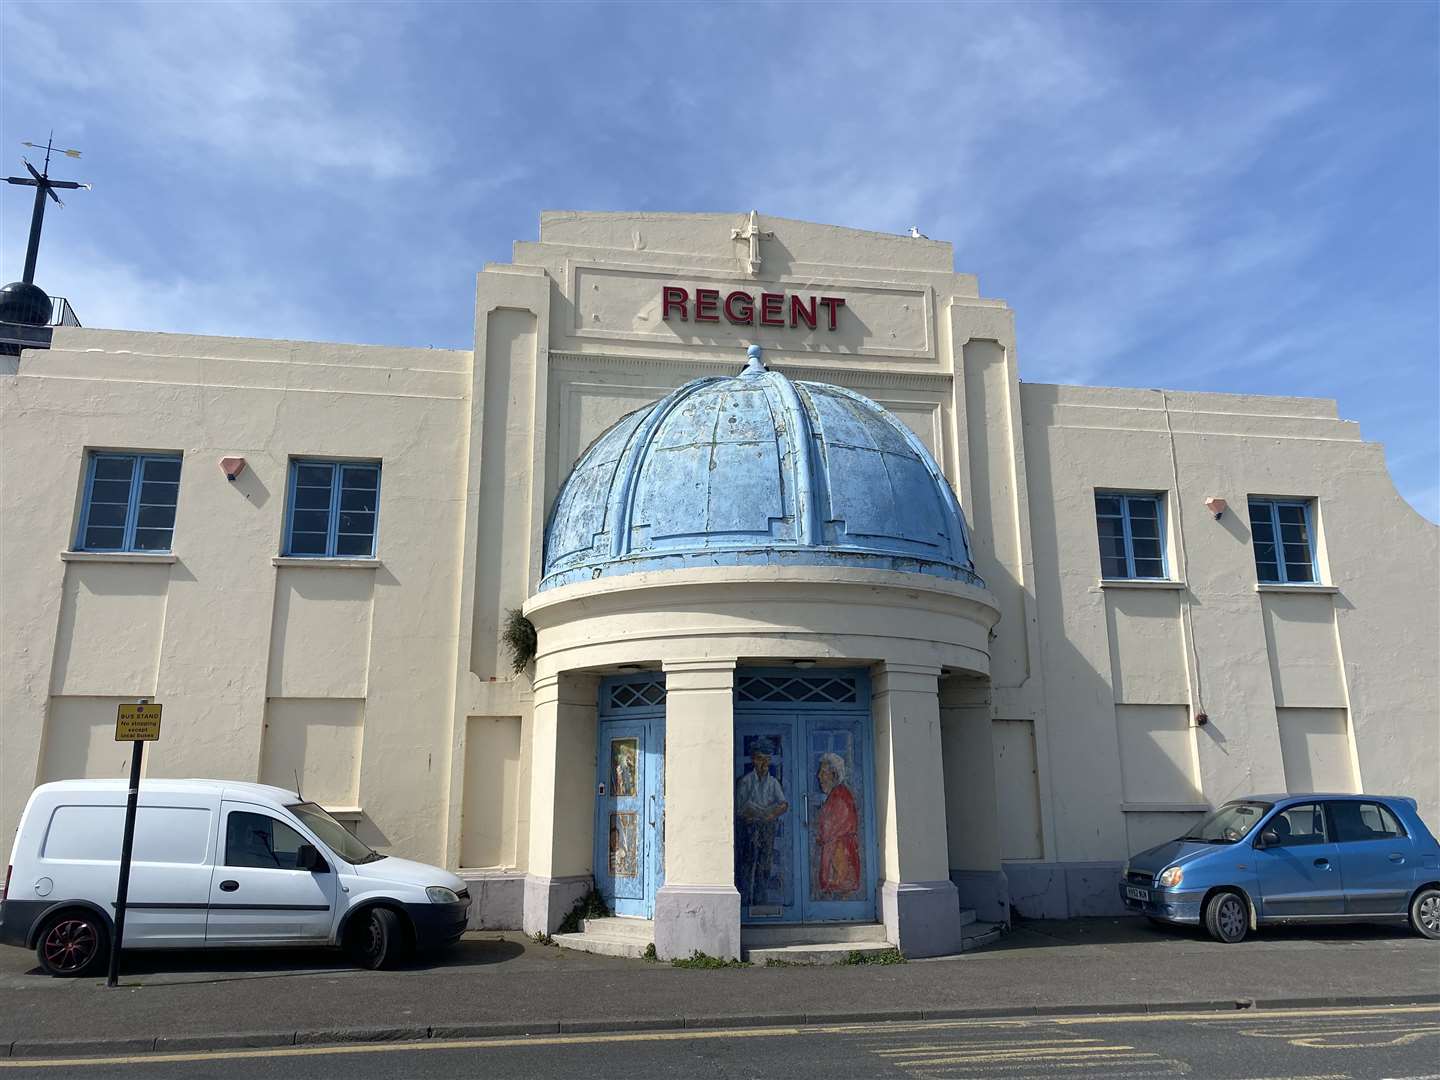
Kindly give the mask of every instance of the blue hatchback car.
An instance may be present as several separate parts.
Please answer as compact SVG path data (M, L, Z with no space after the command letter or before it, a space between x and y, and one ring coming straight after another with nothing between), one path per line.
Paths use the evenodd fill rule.
M1417 934L1440 940L1440 845L1420 818L1413 798L1371 795L1301 794L1255 796L1225 803L1180 838L1134 855L1124 868L1118 890L1127 909L1157 921L1203 926L1217 941L1241 942L1250 930L1267 923L1407 920Z

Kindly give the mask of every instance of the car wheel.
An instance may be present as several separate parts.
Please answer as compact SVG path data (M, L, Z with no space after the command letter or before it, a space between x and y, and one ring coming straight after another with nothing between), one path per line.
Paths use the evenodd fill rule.
M1206 907L1204 921L1209 934L1217 941L1224 943L1238 943L1244 939L1249 929L1249 911L1244 898L1237 892L1227 890L1216 894Z
M108 930L98 916L82 911L61 912L51 918L42 926L36 942L36 955L42 969L54 977L80 977L97 968L108 954Z
M1422 936L1432 939L1440 939L1440 889L1428 887L1419 891L1413 899L1410 906L1409 917L1412 928Z
M349 951L354 962L359 966L373 970L393 965L402 961L408 952L408 939L400 916L393 910L383 907L372 907L359 916L349 935Z

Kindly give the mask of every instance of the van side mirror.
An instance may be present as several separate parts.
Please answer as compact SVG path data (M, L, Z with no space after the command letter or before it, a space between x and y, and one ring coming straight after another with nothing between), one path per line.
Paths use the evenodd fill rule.
M1277 831L1273 829L1266 829L1260 834L1258 846L1261 848L1266 848L1279 845L1280 839Z
M296 869L307 870L313 873L324 873L329 871L328 864L313 845L307 843L299 846L296 855Z

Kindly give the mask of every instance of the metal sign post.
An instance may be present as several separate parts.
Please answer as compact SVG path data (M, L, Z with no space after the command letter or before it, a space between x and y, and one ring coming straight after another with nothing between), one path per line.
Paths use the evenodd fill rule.
M133 844L144 743L159 740L162 706L143 699L139 704L123 704L118 706L115 738L117 742L132 741L133 748L115 906L113 939L111 947L106 985L113 988L117 986L133 850Z

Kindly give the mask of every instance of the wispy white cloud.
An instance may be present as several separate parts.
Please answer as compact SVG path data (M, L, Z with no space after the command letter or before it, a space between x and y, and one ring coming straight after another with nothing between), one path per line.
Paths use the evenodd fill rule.
M391 109L383 89L388 80L403 77L397 69L377 71L367 53L366 40L379 29L372 9L313 4L243 3L159 3L116 5L108 16L94 4L47 5L12 3L5 15L7 82L10 92L33 93L37 101L57 89L92 101L90 123L129 127L142 141L169 145L169 159L205 150L221 161L277 169L302 180L341 174L351 180L397 180L424 173L436 134L417 135L413 119ZM397 32L410 20L405 9L391 7L385 20Z

